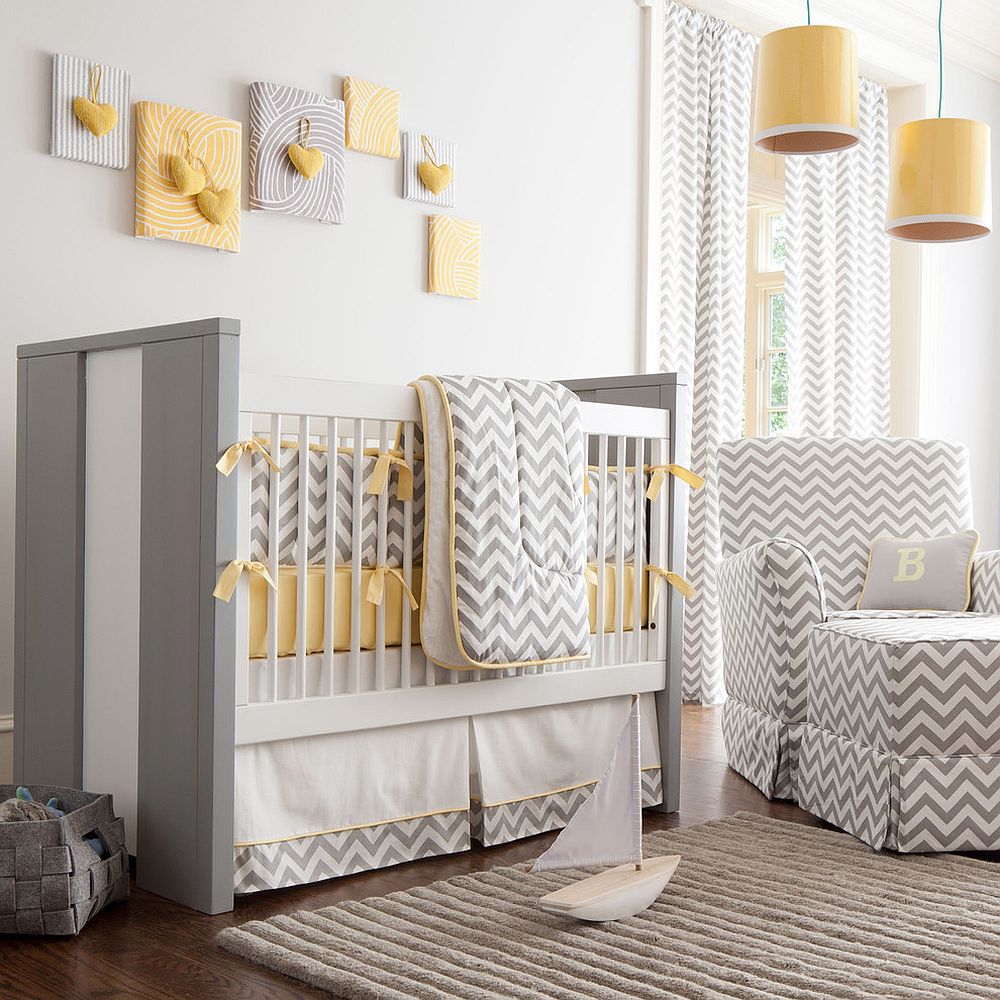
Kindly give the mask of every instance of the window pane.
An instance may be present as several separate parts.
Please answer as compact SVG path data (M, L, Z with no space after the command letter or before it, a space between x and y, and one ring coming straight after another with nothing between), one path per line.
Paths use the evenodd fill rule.
M769 385L768 398L770 407L788 407L788 382L787 355L783 352L770 354L769 363L768 381Z
M771 294L768 299L768 323L770 344L771 348L785 348L785 305L784 292Z
M783 214L769 216L768 223L768 242L767 240L769 263L769 270L780 270L784 268L785 254L785 218Z
M783 410L781 411L772 411L769 415L769 421L768 434L774 436L783 434L788 431L788 412Z

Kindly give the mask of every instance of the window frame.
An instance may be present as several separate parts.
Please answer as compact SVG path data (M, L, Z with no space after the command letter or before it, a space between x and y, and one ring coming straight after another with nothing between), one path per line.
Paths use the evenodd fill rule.
M773 348L770 342L769 308L771 295L785 292L785 270L760 270L761 265L770 264L770 220L776 216L784 214L784 203L775 196L755 197L752 192L747 217L747 290L746 315L744 436L770 436L771 413L788 412L788 406L772 406L769 396L769 374L772 355L783 353L787 355L787 347Z

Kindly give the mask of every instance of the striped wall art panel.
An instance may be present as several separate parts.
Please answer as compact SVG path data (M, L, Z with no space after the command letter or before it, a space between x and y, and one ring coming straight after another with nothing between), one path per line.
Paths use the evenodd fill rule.
M52 70L52 116L50 146L50 155L124 170L129 164L131 110L130 105L130 74L122 69L63 54L54 54ZM102 136L95 136L75 116L73 104L76 97L91 98L92 73L99 68L100 79L96 94L98 104L111 104L118 113L117 125Z
M250 208L296 215L329 223L342 223L344 219L345 193L345 107L343 101L305 90L266 82L255 82L250 85ZM289 145L302 141L303 119L308 119L308 147L318 149L324 154L323 167L309 180L294 167L288 155Z
M481 228L478 223L441 215L431 215L429 220L428 277L428 291L437 294L474 299L478 299L480 295Z
M408 130L402 134L403 172L403 198L445 208L455 207L455 191L456 143L415 130ZM425 185L417 172L421 163L428 158L423 139L427 141L433 157L433 162L440 166L448 165L452 171L452 180L445 189L434 195Z
M399 112L400 106L400 95L397 90L354 77L344 77L343 92L346 109L346 144L349 149L394 159L400 156Z

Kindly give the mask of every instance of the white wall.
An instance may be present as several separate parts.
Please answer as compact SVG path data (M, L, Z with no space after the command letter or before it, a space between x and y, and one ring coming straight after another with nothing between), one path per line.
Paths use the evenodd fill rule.
M1000 392L997 385L1000 372L1000 233L995 232L985 239L935 248L931 266L935 276L934 296L936 320L926 381L929 392L928 409L921 422L925 433L966 443L970 450L977 526L982 535L982 548L996 548L1000 539ZM981 119L992 125L993 193L995 226L1000 218L1000 84L951 64L945 67L944 114Z
M640 11L634 0L581 4L568 0L517 0L498 6L459 0L436 0L430 5L349 0L215 0L155 9L123 0L101 0L97 7L64 0L6 5L0 43L0 86L8 98L0 170L5 207L0 246L0 653L0 714L11 706L15 344L221 314L242 319L244 370L397 383L430 370L558 377L627 373L635 370L639 259ZM424 294L427 206L400 200L400 162L347 153L347 225L332 227L291 217L243 213L241 252L235 257L192 246L132 239L133 174L48 157L51 54L57 50L131 69L133 98L164 101L246 121L249 81L270 80L339 96L342 74L355 74L398 87L402 95L402 124L453 138L458 144L455 214L479 221L483 228L482 300L474 303Z

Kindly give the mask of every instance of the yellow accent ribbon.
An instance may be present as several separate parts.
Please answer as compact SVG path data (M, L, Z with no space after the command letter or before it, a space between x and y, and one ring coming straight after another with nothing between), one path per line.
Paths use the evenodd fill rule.
M262 562L243 560L233 560L226 567L220 575L212 596L228 603L231 599L238 581L244 572L255 574L263 578L272 589L277 593L277 587L266 566Z
M597 587L598 583L598 576L595 566L589 565L585 567L584 573L585 581L592 586Z
M280 467L264 445L257 438L244 441L236 442L227 449L216 464L216 468L225 476L229 476L245 452L257 453L263 456L266 461L275 472L281 472Z
M645 568L652 576L651 599L651 605L655 607L661 579L665 581L679 591L684 597L689 598L693 597L697 591L680 575L656 565L649 565Z
M683 466L672 463L665 465L654 465L646 467L646 471L652 473L649 485L646 492L647 499L655 502L658 498L668 473L677 477L694 489L700 489L706 483L704 478Z
M585 469L584 474L584 495L589 496L591 492L591 485L589 475L589 470Z
M377 606L381 605L384 597L386 576L390 575L396 578L407 596L411 610L416 610L419 606L418 602L399 568L382 565L374 567L366 594L366 600Z
M411 501L413 497L413 470L404 458L386 451L380 451L371 477L367 489L367 494L380 495L386 488L392 466L397 466L397 499L401 501Z

